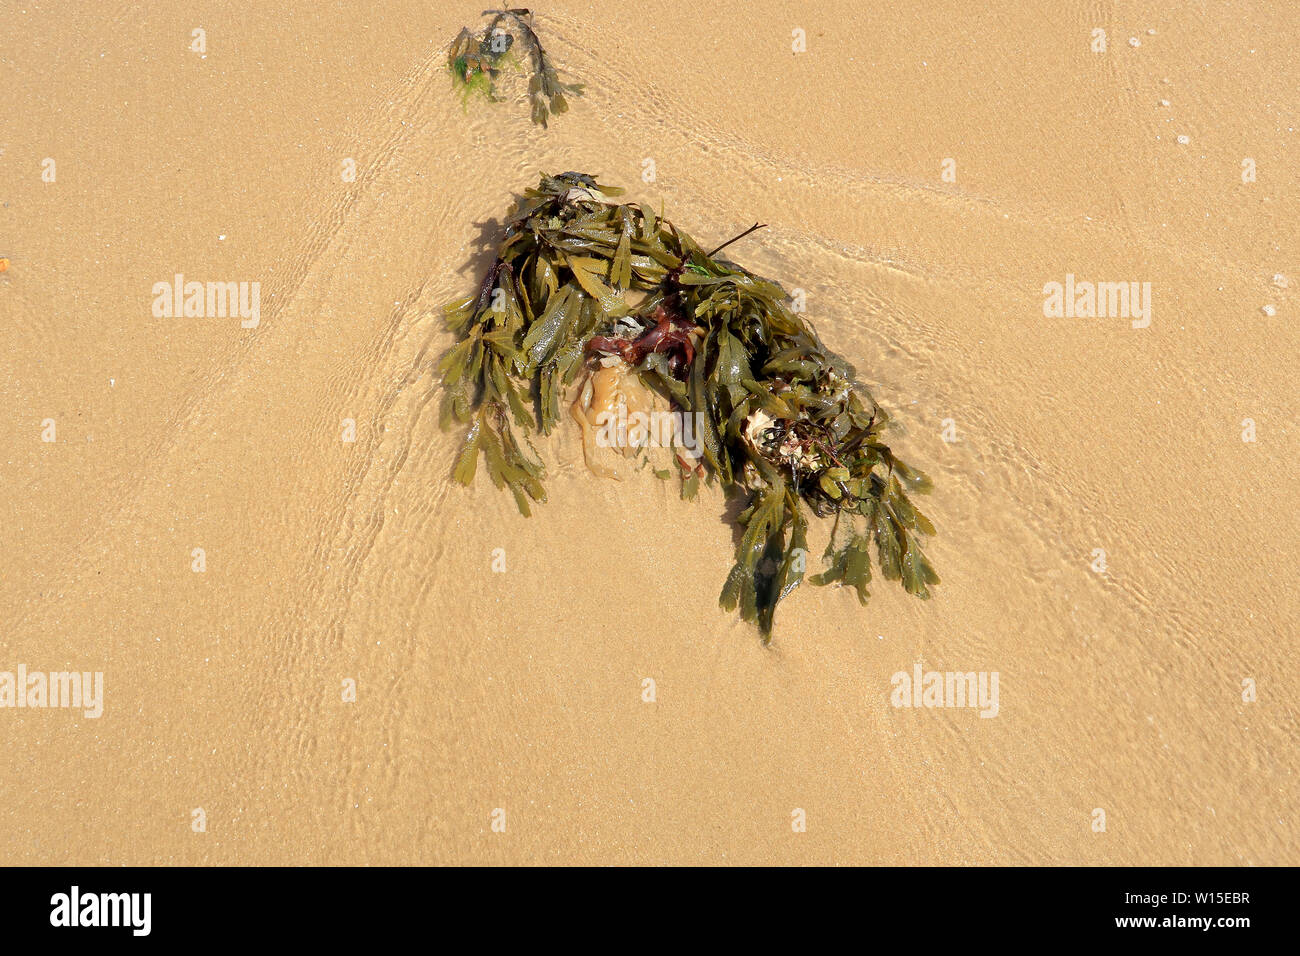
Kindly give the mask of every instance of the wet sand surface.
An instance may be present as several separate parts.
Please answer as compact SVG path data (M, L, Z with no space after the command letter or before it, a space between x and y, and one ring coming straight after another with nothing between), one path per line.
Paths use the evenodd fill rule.
M212 3L199 10L24 3L5 10L0 65L7 101L0 132L0 342L2 670L103 672L103 712L0 707L0 860L41 864L511 863L1298 864L1296 422L1299 21L1287 4L1054 3L794 4L654 5L557 1L537 10L537 27L562 70L588 87L546 131L531 125L523 101L460 104L445 67L446 44L481 8L450 3ZM716 606L734 546L717 488L689 504L647 473L619 483L590 475L571 421L539 446L550 468L549 501L526 520L483 476L468 490L450 481L460 433L439 431L432 364L450 343L439 306L474 288L513 194L569 168L591 173L658 207L707 246L762 220L770 226L729 251L750 269L806 291L808 317L896 418L893 446L936 481L925 508L940 530L927 550L944 581L925 603L880 580L866 609L845 592L801 587L781 608L772 646ZM892 707L892 674L922 670L999 673L999 710ZM233 317L155 317L153 285L185 279L261 283L257 327ZM1151 320L1044 316L1044 285L1077 280L1151 283Z

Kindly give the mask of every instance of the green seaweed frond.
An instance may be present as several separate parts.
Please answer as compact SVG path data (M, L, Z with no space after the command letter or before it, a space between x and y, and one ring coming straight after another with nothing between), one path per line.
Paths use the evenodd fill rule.
M464 27L449 47L448 68L466 100L472 94L481 94L492 100L499 100L497 81L505 66L521 64L515 53L516 42L525 51L530 67L528 88L531 116L534 123L546 127L550 116L567 112L568 104L565 94L582 95L582 84L563 82L536 33L529 9L483 10L483 17L493 17L479 36Z
M849 586L866 603L873 545L880 574L922 599L939 580L920 545L935 529L911 497L930 490L929 479L900 460L881 437L888 420L849 365L826 348L808 323L791 309L784 288L717 255L735 238L706 254L686 232L642 204L616 202L621 190L603 186L590 176L573 172L544 177L519 200L508 220L498 253L476 295L447 306L446 318L458 341L442 360L444 427L458 421L469 428L453 474L463 484L472 481L481 456L495 485L510 489L522 513L545 498L545 470L527 438L532 432L550 433L560 421L563 395L588 369L607 361L625 361L646 385L698 423L699 454L678 461L684 498L695 498L702 480L717 481L728 496L742 496L741 539L720 596L720 606L758 625L765 641L771 637L776 606L805 580L809 514L833 520L824 571L807 577L812 584Z

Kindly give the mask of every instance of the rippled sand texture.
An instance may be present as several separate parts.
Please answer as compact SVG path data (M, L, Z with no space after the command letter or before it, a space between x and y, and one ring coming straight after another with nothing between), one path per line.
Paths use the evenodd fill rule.
M11 5L0 38L6 104L0 126L0 325L3 512L0 516L1 669L104 671L106 712L96 721L65 710L0 709L0 860L13 863L870 863L1297 864L1297 502L1298 16L1287 4L1135 3L735 3L731 20L688 3L546 3L537 21L558 62L589 88L547 132L530 126L523 102L463 109L449 87L442 50L479 4L310 2L160 10L149 4ZM458 435L438 431L430 365L448 344L436 307L471 288L513 191L566 168L597 173L714 243L760 219L771 227L732 250L738 261L807 293L809 316L897 416L896 448L935 477L933 560L945 581L927 604L882 581L865 610L847 593L802 588L782 607L772 648L715 606L733 547L716 490L689 505L650 475L619 483L590 476L572 423L545 444L551 501L526 520L482 478L468 491L449 483ZM1000 673L1000 713L891 707L891 674L923 668ZM152 317L152 285L181 272L192 280L260 281L262 320ZM1066 277L1152 283L1153 321L1043 317L1043 285ZM206 58L187 50L194 27L206 29ZM1107 30L1107 52L1091 52L1092 29Z

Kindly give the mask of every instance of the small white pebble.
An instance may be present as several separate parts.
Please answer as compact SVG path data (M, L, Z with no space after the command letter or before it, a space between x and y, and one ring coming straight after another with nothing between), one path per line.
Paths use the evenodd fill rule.
M1153 28L1148 28L1146 32L1147 34L1148 35L1152 35L1150 36L1156 35L1156 30Z
M1287 277L1283 274L1277 273L1272 278L1273 285L1279 288L1287 288L1289 284Z
M1190 142L1190 137L1186 135L1178 135L1177 140L1178 144L1183 145L1188 145Z
M1136 48L1140 47L1140 40L1136 37L1130 37L1128 42L1130 46Z
M1161 99L1159 104L1163 107L1168 107L1171 105L1169 99Z
M1276 315L1276 308L1271 304L1267 304L1262 307L1262 311L1265 316L1272 317Z

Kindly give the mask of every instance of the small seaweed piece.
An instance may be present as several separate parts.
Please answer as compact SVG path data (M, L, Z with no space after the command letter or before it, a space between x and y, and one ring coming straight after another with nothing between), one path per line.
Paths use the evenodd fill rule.
M833 520L824 571L809 578L811 584L850 586L865 605L871 576L870 547L874 543L881 575L924 599L939 579L921 549L921 538L936 531L909 496L930 491L930 480L898 459L881 437L889 418L857 380L854 369L824 346L811 326L789 307L785 289L717 255L728 245L762 227L757 225L706 254L690 235L642 204L617 202L622 190L602 186L590 175L567 172L527 189L508 218L500 248L476 294L446 307L447 322L459 341L443 356L442 422L469 425L453 476L470 484L481 456L495 485L509 488L524 515L531 501L545 501L545 469L528 440L529 433L555 429L565 391L583 375L616 363L696 422L696 450L678 456L683 498L695 498L701 479L718 482L728 496L744 496L736 561L724 583L719 605L758 625L765 642L770 639L777 605L805 580L809 512Z
M496 82L504 64L517 62L513 52L516 41L526 51L531 67L528 89L532 121L546 128L550 116L567 112L568 104L565 94L581 95L582 84L561 82L557 71L544 49L532 23L531 11L525 8L482 11L482 17L493 17L479 36L464 27L449 46L448 67L465 98L474 93L479 93L494 101L499 99Z

